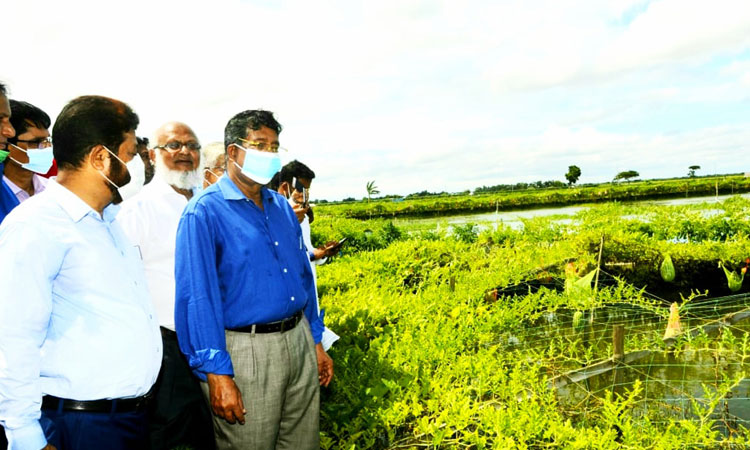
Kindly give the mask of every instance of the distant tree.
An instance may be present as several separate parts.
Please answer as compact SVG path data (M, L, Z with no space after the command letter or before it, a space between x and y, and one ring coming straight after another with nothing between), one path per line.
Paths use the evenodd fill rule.
M689 170L688 175L690 177L695 177L695 173L696 171L701 169L702 168L698 165L691 165L693 166L689 166Z
M624 171L619 173L615 176L614 181L617 181L622 179L627 181L633 178L636 178L640 176L638 172L633 170L628 170L630 171Z
M375 185L375 180L368 182L366 186L368 202L371 200L371 196L379 194L380 192L376 186Z
M571 186L577 182L581 175L581 171L579 167L575 165L570 165L568 171L565 175L565 179L566 178L569 184L569 186Z

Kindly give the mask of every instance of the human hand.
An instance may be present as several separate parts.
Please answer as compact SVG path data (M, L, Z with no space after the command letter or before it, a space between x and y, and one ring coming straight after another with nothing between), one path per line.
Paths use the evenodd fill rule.
M328 241L322 249L324 257L332 257L338 254L344 242L336 241Z
M210 404L214 414L225 419L228 423L233 424L237 422L244 425L246 410L243 403L241 392L237 387L232 377L225 375L208 374L207 379L209 386L209 394Z
M293 206L293 210L300 224L301 223L303 222L309 208L310 207L305 207L301 204L296 204Z
M323 348L322 342L316 345L316 353L318 365L319 378L319 382L321 386L327 387L330 383L333 377L334 372L333 367L333 361Z

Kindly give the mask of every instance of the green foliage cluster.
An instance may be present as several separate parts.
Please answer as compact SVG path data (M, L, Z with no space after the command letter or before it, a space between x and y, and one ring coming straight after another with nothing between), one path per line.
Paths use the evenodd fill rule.
M338 204L319 205L316 209L320 214L362 219L403 216L436 216L472 212L490 212L498 209L503 210L585 203L640 200L653 198L704 195L713 195L717 189L720 194L726 194L750 191L750 178L738 176L710 177L701 178L635 182L582 187L494 193L482 195L466 195L462 196L414 198L398 202L383 200Z
M318 269L318 286L328 326L342 336L330 351L336 365L336 381L322 395L322 447L339 449L436 448L680 448L742 443L744 438L719 436L710 414L732 385L729 381L706 393L706 402L694 402L695 419L662 421L655 413L632 413L644 390L638 383L618 396L608 395L594 400L596 406L583 412L569 409L546 383L547 376L575 360L580 365L608 356L609 346L595 353L572 340L556 340L537 348L507 346L513 333L555 311L581 311L608 304L638 305L666 316L667 308L643 297L640 291L623 283L594 293L580 290L570 293L542 290L526 296L492 298L487 290L543 276L563 261L574 259L581 270L595 267L600 241L604 237L602 264L633 264L623 276L660 283L659 266L666 252L673 257L677 283L693 275L690 268L711 263L723 279L717 260L736 267L750 254L745 225L740 218L750 216L750 202L735 198L709 210L704 207L640 207L607 204L579 214L572 223L562 225L550 219L525 220L523 230L504 229L480 231L471 223L447 233L434 232L410 233L383 219L364 221L320 215L312 227L316 242L349 237L348 252ZM644 338L631 345L656 346L658 339Z

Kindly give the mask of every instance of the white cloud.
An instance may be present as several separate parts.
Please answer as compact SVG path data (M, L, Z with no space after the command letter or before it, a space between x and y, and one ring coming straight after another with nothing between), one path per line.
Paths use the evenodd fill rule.
M700 116L703 105L739 112L750 86L750 3L745 0L729 1L625 0L525 1L387 0L361 3L344 1L310 2L294 0L284 2L140 0L115 4L89 0L6 2L2 18L5 35L14 37L14 52L0 68L0 79L9 83L13 97L30 101L55 115L69 99L82 94L104 94L127 101L143 119L139 134L147 136L165 121L180 120L190 124L204 142L221 140L226 121L239 110L262 107L276 111L285 128L281 141L319 174L314 195L328 198L363 197L365 183L374 178L384 193L463 190L483 184L560 178L570 164L581 164L583 180L606 179L637 162L653 164L634 170L659 176L685 172L673 169L684 157L700 163L714 156L715 166L734 171L731 154L747 152L747 136L737 115L727 114L726 123ZM694 130L674 129L670 110L695 111ZM29 31L27 17L34 17L34 29Z

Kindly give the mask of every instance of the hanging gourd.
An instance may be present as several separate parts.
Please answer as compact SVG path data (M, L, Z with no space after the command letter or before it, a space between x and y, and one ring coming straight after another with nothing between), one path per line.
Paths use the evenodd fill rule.
M738 274L735 272L726 268L721 260L719 265L723 270L727 279L727 283L729 288L732 292L738 292L742 287L742 285L747 268L743 267L741 270L741 274Z
M670 255L666 254L662 263L660 267L660 273L663 280L667 282L671 282L674 281L676 274L673 262Z

